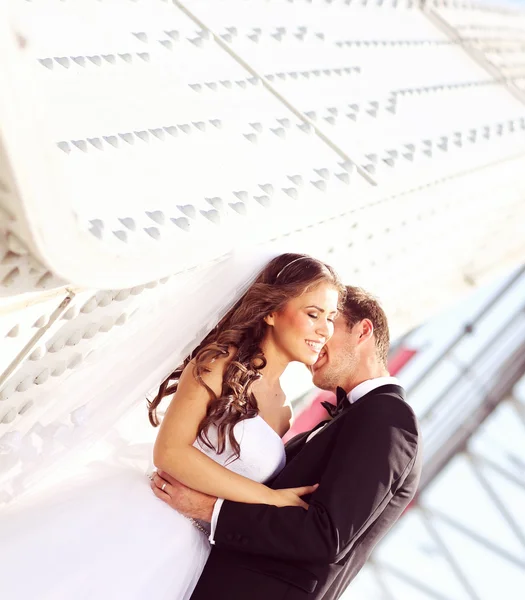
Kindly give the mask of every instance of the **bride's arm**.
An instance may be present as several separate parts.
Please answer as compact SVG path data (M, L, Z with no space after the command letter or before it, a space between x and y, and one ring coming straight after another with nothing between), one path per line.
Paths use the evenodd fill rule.
M154 449L154 463L158 469L164 471L188 487L210 495L242 503L275 505L277 506L304 505L297 495L280 490L274 490L264 485L237 474L220 465L193 446L197 436L199 423L205 415L209 397L208 391L193 376L193 360L183 372L175 395L163 419ZM208 365L210 372L202 375L205 382L218 396L221 390L224 371L229 362L230 357L217 359Z

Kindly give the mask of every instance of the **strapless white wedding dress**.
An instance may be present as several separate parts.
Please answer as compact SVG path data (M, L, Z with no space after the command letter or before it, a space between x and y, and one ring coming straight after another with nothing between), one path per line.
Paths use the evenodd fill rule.
M71 485L35 504L12 506L0 514L0 587L2 600L185 600L190 597L209 555L210 547L207 537L188 520L154 496L145 473L137 469L122 467L107 469L101 468L95 478ZM282 439L260 416L236 424L235 433L241 449L240 459L232 460L229 450L220 455L196 442L195 446L228 469L257 481L264 482L280 471L286 462Z

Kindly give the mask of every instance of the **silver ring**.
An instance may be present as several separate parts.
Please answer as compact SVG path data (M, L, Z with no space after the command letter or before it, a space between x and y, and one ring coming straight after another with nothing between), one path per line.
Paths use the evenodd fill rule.
M161 487L161 489L164 493L165 489L165 488L167 484L167 482L164 482Z

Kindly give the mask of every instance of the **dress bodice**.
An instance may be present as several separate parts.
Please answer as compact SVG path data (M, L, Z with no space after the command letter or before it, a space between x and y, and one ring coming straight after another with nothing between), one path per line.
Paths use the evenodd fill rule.
M285 465L285 453L283 441L279 436L266 422L263 418L258 415L256 417L244 420L236 424L234 428L234 435L240 447L240 457L236 459L227 437L225 451L220 454L203 444L199 439L193 445L203 452L215 461L232 471L255 481L262 482L269 480L279 472ZM209 427L208 436L213 446L217 447L217 430L213 427Z

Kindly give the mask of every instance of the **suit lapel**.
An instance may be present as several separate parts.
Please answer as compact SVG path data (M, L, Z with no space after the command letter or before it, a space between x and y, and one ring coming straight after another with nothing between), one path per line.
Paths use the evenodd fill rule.
M307 431L297 435L287 442L285 446L286 462L289 463L292 458L296 455L303 446L307 438L311 431Z
M330 420L326 420L319 423L319 424L310 430L301 433L297 435L287 442L285 446L286 458L288 463L297 454L306 443L307 439L311 433L324 426Z
M301 449L305 446L307 439L311 433L323 427L323 431L316 435L313 440L324 434L330 427L334 423L343 415L353 410L359 406L363 400L372 395L385 394L395 395L405 400L404 388L394 384L387 384L372 390L353 403L346 406L341 413L333 419L329 419L322 421L316 426L310 430L299 434L290 440L285 447L287 463L293 459Z

